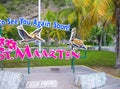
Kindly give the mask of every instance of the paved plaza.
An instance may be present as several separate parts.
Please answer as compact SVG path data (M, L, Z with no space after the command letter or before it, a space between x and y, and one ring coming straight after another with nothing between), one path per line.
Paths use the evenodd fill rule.
M74 79L75 75L82 75L86 74L99 72L84 66L76 66L75 69L76 69L74 74L69 66L51 66L53 67L49 66L51 67L31 67L31 70L29 75L27 69L28 68L5 68L4 70L15 72L20 72L24 74L27 78L27 82L28 81L26 85L26 89L80 89L75 86L74 85ZM107 74L107 82L105 86L103 87L97 89L120 89L120 79L114 77Z

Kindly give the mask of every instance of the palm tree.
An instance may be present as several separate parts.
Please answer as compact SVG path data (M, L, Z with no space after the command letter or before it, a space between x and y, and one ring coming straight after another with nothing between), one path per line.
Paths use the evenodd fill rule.
M43 37L47 40L46 43L48 47L48 51L49 49L50 38L56 39L55 40L56 46L58 46L58 41L62 39L62 37L66 36L65 35L65 31L60 31L59 29L55 29L51 27L51 28L44 28L43 31L42 36L43 34L42 38ZM43 15L45 16L44 19L49 20L47 21L51 22L51 26L53 25L54 21L59 21L60 22L61 21L58 17L59 13L58 15L56 12L49 11L45 14L47 15ZM62 23L63 22L61 22L61 23Z
M115 66L116 68L120 68L120 0L94 0L93 7L90 12L89 18L90 17L92 17L91 20L94 24L95 21L95 23L97 22L101 22L102 19L103 27L107 25L105 24L107 24L112 21L115 21L112 19L116 19L116 62ZM95 12L96 10L97 12L97 13ZM94 7L95 6L97 7Z
M111 8L107 6L109 3L106 3L105 0L73 0L73 5L75 5L68 8L64 8L66 9L61 10L60 14L62 14L59 16L64 17L63 20L66 21L66 20L71 24L75 24L75 25L77 28L77 37L79 37L83 39L86 39L84 38L88 37L89 32L90 34L91 28L94 26L92 25L97 25L99 21L99 23L104 23L105 26L108 21L108 19L110 19L111 14L108 10L108 8ZM103 12L101 12L103 11L99 9L102 7L104 7ZM106 0L109 1L111 0ZM110 3L111 5L111 2Z
M91 27L91 25L89 21L88 22L86 18L88 14L89 10L89 9L92 4L91 0L73 0L73 3L75 8L75 12L74 13L76 14L72 15L77 18L75 19L77 22L77 34L78 32L77 37L83 38L81 39L84 39L84 36L85 38L90 31ZM70 19L69 17L68 20ZM86 30L87 28L87 32ZM75 15L77 16L74 16Z
M112 20L116 18L116 38L117 36L116 41L116 63L115 67L118 68L120 68L120 0L77 0L73 0L74 6L75 4L75 9L68 17L68 21L72 23L73 23L76 18L77 22L77 28L79 32L80 30L80 34L83 31L83 33L85 29L83 30L82 30L83 28L87 26L90 26L97 25L103 28L103 30L107 28L107 25L113 21L115 20ZM102 34L101 32L101 38L100 45L101 47L102 38ZM87 28L87 32L89 32L88 30ZM114 1L114 3L112 2Z
M44 27L43 30L42 36L43 34L42 38L43 36L45 40L46 38L46 43L49 51L50 36L51 28L48 28ZM43 19L46 20L47 20L52 23L53 23L54 20L56 20L56 13L49 10L48 11L44 16L43 14Z
M90 21L89 23L86 19L85 21L85 17L86 17L89 10L88 8L92 3L91 4L90 0L83 1L85 0L73 0L73 6L68 6L61 10L59 14L60 14L60 18L63 18L61 19L67 23L70 23L72 27L73 26L77 28L77 37L83 39L88 36L86 34L87 34L90 32L91 31L87 29L91 29ZM88 2L86 4L86 1ZM83 33L87 33L85 34ZM88 30L85 30L86 29Z
M88 17L85 17L90 20L93 25L96 25L102 29L100 38L99 43L99 50L101 50L102 43L103 35L105 31L106 28L107 30L108 25L112 19L114 9L113 5L114 5L112 0L94 0L92 6L91 4L90 10L88 14Z
M58 43L63 37L64 39L65 33L65 31L62 31L57 29L53 29L50 33L50 35L55 41L57 47L58 47Z
M114 0L115 5L115 9L116 21L116 63L115 67L118 68L120 68L120 0Z

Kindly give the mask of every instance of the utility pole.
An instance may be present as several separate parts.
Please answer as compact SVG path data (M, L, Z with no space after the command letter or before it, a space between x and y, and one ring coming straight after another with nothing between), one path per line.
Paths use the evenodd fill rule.
M38 0L38 21L41 21L41 0ZM41 42L39 40L39 52L41 52ZM41 37L41 33L40 32L39 37ZM41 27L40 29L42 30Z

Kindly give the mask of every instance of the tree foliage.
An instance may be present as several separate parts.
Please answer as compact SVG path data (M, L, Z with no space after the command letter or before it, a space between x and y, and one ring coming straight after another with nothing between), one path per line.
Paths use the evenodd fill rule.
M8 16L7 10L1 3L0 5L0 19L6 19Z

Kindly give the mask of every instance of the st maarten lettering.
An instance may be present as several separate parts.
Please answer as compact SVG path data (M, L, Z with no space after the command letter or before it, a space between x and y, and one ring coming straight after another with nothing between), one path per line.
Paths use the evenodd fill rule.
M22 60L26 59L25 58L25 56L29 59L40 58L38 59L46 58L61 59L66 59L66 60L70 59L74 57L74 58L79 59L80 57L80 52L75 52L74 50L68 51L67 51L63 49L56 49L58 50L51 49L48 53L46 49L43 49L42 52L39 52L38 49L35 49L33 53L31 51L31 47L30 49L29 45L26 45L25 49L22 51L18 46L15 50L15 55L11 57L11 51L5 51L5 48L0 47L0 60L13 60L19 58Z

